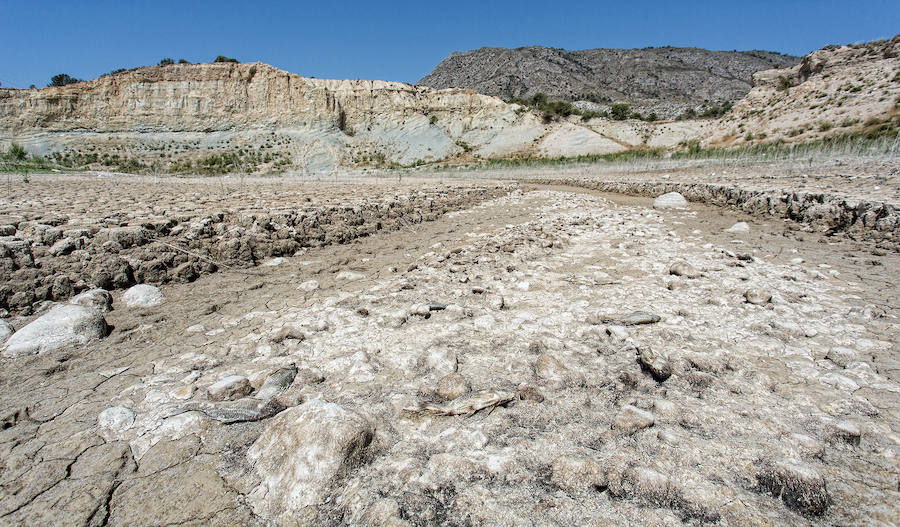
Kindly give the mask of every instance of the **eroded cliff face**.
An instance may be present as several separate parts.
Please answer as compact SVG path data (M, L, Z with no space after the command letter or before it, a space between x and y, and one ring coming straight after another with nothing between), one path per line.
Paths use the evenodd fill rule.
M438 90L396 82L305 78L264 64L215 63L145 67L63 87L34 90L0 90L0 148L14 141L24 145L31 154L50 156L63 165L105 169L150 172L256 173L294 171L305 174L329 172L340 166L406 166L445 160L470 160L480 157L604 154L646 144L674 145L692 131L674 133L664 125L650 125L637 121L583 123L579 120L547 122L529 109L465 89Z
M526 139L514 139L522 129L533 129L532 137L542 135L543 125L531 114L516 114L515 108L495 98L464 90L434 90L393 82L309 79L259 63L247 64L218 63L142 68L64 87L35 90L5 90L0 93L0 139L21 141L31 152L45 155L76 150L90 144L98 155L118 153L120 159L133 159L140 163L202 162L210 151L220 154L247 149L262 149L261 161L245 159L244 163L321 168L370 160L407 164L446 158L475 146L492 153L513 151L524 146Z
M749 143L770 142L805 142L850 133L876 134L898 128L900 121L900 34L893 39L845 46L829 46L804 56L799 64L790 68L767 70L754 74L755 88L735 106L731 113L718 122L709 137L712 144L726 146Z

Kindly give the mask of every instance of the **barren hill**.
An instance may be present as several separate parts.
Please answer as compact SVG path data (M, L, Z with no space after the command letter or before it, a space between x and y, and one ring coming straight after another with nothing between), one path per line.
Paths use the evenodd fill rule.
M793 66L800 60L796 57L765 51L712 51L695 48L595 49L575 51L534 46L513 49L485 47L463 53L455 53L441 62L430 74L420 80L417 84L439 88L467 88L508 99L512 97L529 97L541 91L554 99L569 100L592 99L596 101L623 102L646 108L652 107L662 116L672 117L689 107L699 107L706 102L737 101L752 88L752 73L762 70Z
M727 146L737 144L781 141L790 142L805 142L843 134L863 132L871 135L895 131L900 122L900 34L892 39L844 46L829 46L804 56L799 64L790 68L759 72L754 75L756 87L719 122L711 138L714 144Z

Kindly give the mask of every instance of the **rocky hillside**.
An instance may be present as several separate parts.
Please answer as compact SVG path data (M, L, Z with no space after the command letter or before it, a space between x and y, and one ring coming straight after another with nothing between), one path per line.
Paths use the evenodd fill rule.
M799 58L765 51L726 52L692 48L596 49L572 51L535 46L512 49L487 47L462 53L455 53L440 63L433 72L420 80L417 84L437 88L467 88L508 99L514 97L529 97L539 92L546 93L551 99L568 100L591 100L602 103L627 103L646 111L654 111L664 117L674 117L688 108L701 108L704 104L738 100L749 92L752 86L752 74L757 71L792 66L798 63Z
M900 34L892 39L845 46L828 46L803 57L800 63L791 68L763 71L754 75L755 88L718 123L709 141L716 146L766 142L804 142L851 133L863 133L873 136L896 133L900 118Z
M309 79L262 64L215 63L145 67L67 86L37 90L0 90L0 149L16 141L33 154L47 156L66 166L145 172L207 173L296 171L305 174L327 173L341 166L407 166L439 161L520 154L557 156L616 152L651 140L668 145L676 144L693 131L663 129L637 122L617 123L609 134L562 120L546 121L537 112L462 88L441 90L395 82Z

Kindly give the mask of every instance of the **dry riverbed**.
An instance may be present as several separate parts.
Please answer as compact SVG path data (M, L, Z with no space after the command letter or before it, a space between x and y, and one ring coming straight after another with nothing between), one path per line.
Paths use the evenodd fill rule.
M105 525L893 525L900 514L900 352L897 348L897 254L857 241L797 230L784 221L692 204L689 210L653 210L650 198L624 198L568 187L458 184L453 190L439 184L431 191L344 186L327 187L335 204L353 198L421 192L448 204L429 221L401 223L318 247L300 246L289 254L261 254L256 268L219 267L216 273L161 283L162 301L145 305L115 289L106 338L1 360L0 524ZM250 183L240 199L286 193L285 210L298 197L267 182ZM39 305L35 314L10 319L17 330L51 306ZM89 214L91 207L73 205L67 221ZM219 253L191 251L216 262ZM214 230L204 248L221 243ZM741 220L750 228L725 231Z

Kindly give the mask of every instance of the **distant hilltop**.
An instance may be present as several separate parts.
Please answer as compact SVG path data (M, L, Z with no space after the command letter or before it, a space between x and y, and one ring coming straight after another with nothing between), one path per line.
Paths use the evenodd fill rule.
M741 100L753 86L752 75L758 71L795 66L800 58L768 51L713 51L695 48L594 49L574 51L536 46L511 49L486 47L461 53L453 53L417 84L437 88L466 88L508 100L514 97L526 99L543 92L550 100L587 101L603 106L622 103L647 112L654 112L663 118L675 118L692 109L701 113L704 107Z

